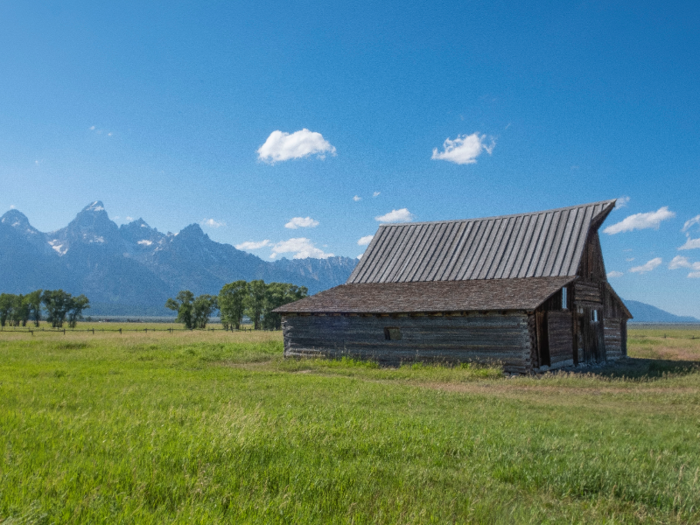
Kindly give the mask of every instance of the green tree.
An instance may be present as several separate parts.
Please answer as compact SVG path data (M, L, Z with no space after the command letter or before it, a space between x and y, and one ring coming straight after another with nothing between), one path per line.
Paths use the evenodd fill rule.
M4 328L9 320L11 323L11 318L14 304L15 300L15 296L12 294L2 293L4 294L0 294L0 326Z
M41 310L42 290L37 290L25 296L25 300L29 311L29 319L33 320L35 326L39 327L41 319Z
M57 328L61 328L68 312L71 307L72 295L60 289L58 290L45 290L42 295L42 300L47 312L47 321L51 323L52 327Z
M262 324L265 329L281 329L281 315L273 312L274 309L307 296L309 290L305 287L299 287L289 283L278 283L274 282L267 285Z
M79 296L70 298L68 304L67 312L69 325L71 328L75 328L77 324L77 321L82 319L82 311L90 307L88 298L84 295Z
M179 292L175 299L169 298L166 302L165 306L168 308L177 312L177 317L176 322L183 323L187 329L194 329L194 297L193 293L188 290L184 290Z
M193 303L193 323L194 327L203 329L205 328L209 318L214 311L218 308L217 302L217 298L218 297L206 294L202 294L196 298Z
M239 280L225 285L221 290L218 297L218 304L220 311L221 321L225 329L234 328L238 330L245 312L247 299L249 293L247 281Z
M13 307L11 316L12 318L12 324L17 327L22 326L26 326L27 321L29 318L29 306L26 301L25 296L21 294L14 296Z
M249 283L248 288L249 293L246 302L246 312L254 324L254 329L257 330L261 328L261 320L265 307L266 292L267 286L263 280L254 280Z

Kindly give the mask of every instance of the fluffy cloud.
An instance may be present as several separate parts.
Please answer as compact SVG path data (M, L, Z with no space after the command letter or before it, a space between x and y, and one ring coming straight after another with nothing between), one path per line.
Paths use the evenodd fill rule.
M484 151L491 154L495 146L495 140L491 137L488 144L486 135L481 135L477 132L470 135L460 135L454 140L447 138L443 144L443 151L439 153L438 148L434 148L431 157L434 160L444 160L462 165L476 163L476 158Z
M308 217L304 218L300 217L295 217L285 224L285 228L291 229L306 228L312 228L318 226L320 222Z
M413 214L411 214L407 208L397 210L393 210L385 215L375 217L376 221L384 223L411 222L414 218Z
M696 249L700 248L700 238L694 239L688 237L685 244L677 249L679 250L683 250Z
M690 262L687 257L679 256L675 256L669 264L669 269L673 270L681 268L688 268L692 266Z
M687 277L690 278L700 278L700 262L695 262L691 263L687 257L681 256L676 256L669 265L669 269L673 270L683 268L687 268L692 270Z
M302 158L312 155L315 155L322 159L325 158L325 154L336 155L336 148L329 143L320 133L313 132L305 128L290 134L277 130L272 132L265 142L257 151L259 160L272 164L276 162Z
M364 254L360 254L356 257L358 260L362 260L361 259L363 255Z
M696 224L700 225L700 215L698 215L685 222L683 227L682 230L683 232L687 232L692 226Z
M623 272L616 271L612 271L607 273L607 277L610 278L615 278L620 277L624 275Z
M629 216L622 221L605 228L604 232L611 235L623 232L652 228L657 230L662 221L675 217L676 214L668 209L669 208L665 206L654 212L640 213Z
M629 272L638 273L645 273L649 272L653 270L662 264L662 259L657 257L649 261L643 265L631 268Z
M273 246L272 251L271 258L275 258L279 254L293 253L293 259L315 258L322 259L335 256L331 253L325 253L320 249L315 247L312 241L306 238L294 238L277 243Z
M236 249L243 250L255 250L269 245L271 241L267 240L259 241L260 242L250 241L244 242L235 246Z
M358 240L357 244L361 246L368 245L372 240L374 236L375 235L367 235L369 236L364 236Z
M363 199L357 195L356 194L353 198L354 201L357 202Z
M619 209L627 207L627 206L630 201L631 200L629 196L622 196L616 200L615 209Z
M681 250L698 249L700 248L700 238L695 239L691 238L689 231L694 225L700 225L700 215L698 215L685 222L683 227L681 231L686 233L686 243L682 246L677 249Z
M212 218L208 219L204 219L201 223L204 227L205 226L213 228L218 228L226 225L227 224L223 221L218 221Z
M373 192L373 197L375 197L375 198L379 196L381 192L377 191Z

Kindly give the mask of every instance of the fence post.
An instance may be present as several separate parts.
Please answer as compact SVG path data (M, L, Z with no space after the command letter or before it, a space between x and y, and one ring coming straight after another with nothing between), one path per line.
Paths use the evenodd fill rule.
M63 331L63 335L67 334L66 333L66 329L64 327Z
M119 328L119 333L122 334L122 328Z

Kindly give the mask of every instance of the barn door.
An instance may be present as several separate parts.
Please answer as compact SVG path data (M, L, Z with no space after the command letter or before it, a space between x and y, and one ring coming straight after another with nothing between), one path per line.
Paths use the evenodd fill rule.
M584 352L584 362L601 362L605 360L604 332L602 314L602 309L587 308L582 308L582 313L579 317L579 324L581 332Z
M536 318L537 345L538 349L538 360L537 367L546 366L550 366L549 343L549 335L547 315L547 311L536 311Z

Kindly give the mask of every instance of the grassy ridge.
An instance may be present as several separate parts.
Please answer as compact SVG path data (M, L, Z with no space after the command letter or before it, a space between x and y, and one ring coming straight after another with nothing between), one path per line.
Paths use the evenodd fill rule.
M388 370L352 361L283 361L280 333L146 333L0 334L0 523L513 523L697 523L700 519L700 333L684 330L667 334L630 330L630 355L640 356L625 366L586 374L562 374L533 378L506 378L495 368L414 366Z

